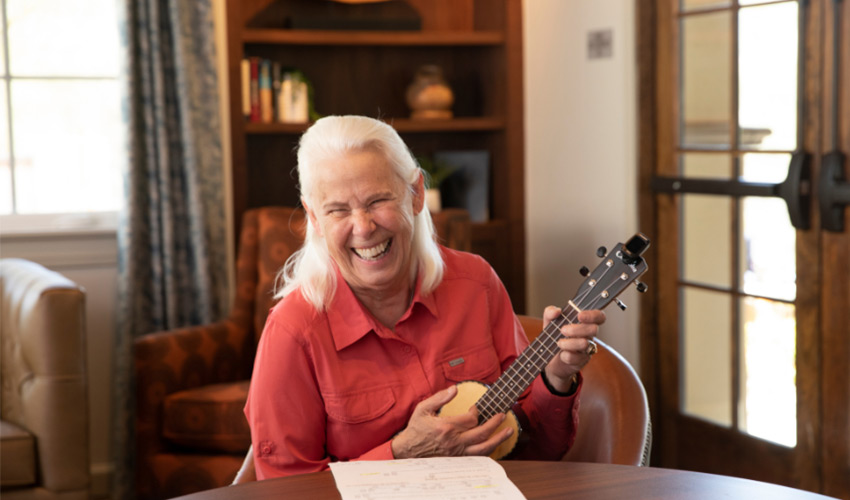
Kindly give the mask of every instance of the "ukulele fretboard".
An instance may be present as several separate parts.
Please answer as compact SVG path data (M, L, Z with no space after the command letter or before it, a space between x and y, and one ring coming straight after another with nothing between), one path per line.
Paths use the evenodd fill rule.
M580 310L571 301L559 317L550 322L538 336L518 357L477 402L476 406L479 412L479 422L485 422L497 414L508 411L527 388L559 351L557 341L561 337L560 328L566 324L573 324L577 322L577 317Z

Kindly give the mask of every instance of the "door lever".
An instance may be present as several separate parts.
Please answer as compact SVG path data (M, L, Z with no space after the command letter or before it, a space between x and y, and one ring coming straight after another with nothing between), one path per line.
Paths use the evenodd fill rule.
M751 183L734 180L721 180L656 176L652 178L650 186L653 191L662 193L681 194L689 193L693 194L728 195L739 197L748 196L771 197L779 197L785 202L791 223L796 229L805 230L809 228L810 200L811 194L810 181L811 183L810 154L798 150L792 156L786 178L782 183L775 184L765 183Z

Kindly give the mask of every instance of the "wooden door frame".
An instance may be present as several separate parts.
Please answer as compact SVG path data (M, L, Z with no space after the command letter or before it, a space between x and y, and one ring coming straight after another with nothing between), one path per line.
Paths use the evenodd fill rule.
M850 322L847 315L850 310L850 206L844 209L844 233L823 232L821 260L824 269L821 294L826 298L822 302L822 336L821 345L825 346L820 354L822 399L821 461L823 465L823 492L828 495L850 499L850 389ZM845 155L845 176L850 178L850 99L847 89L850 84L850 3L845 0L840 21L842 51L838 58L842 63L840 76L837 112L839 117L838 130L838 147ZM824 55L825 79L829 81L833 65L833 17L833 12L827 12L824 31L826 40ZM832 102L832 93L838 90L828 83L822 99L826 107ZM834 147L826 133L821 135L821 149L827 152ZM831 113L823 113L821 123L825 130L831 130Z

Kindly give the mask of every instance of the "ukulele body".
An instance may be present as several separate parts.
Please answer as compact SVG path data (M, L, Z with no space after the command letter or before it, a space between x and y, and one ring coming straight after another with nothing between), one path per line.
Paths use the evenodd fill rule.
M441 408L438 414L441 416L454 416L463 414L473 407L489 388L487 385L476 381L464 381L456 385L458 391L455 397L449 402ZM521 429L516 415L511 409L506 414L506 418L494 432L494 434L499 432L506 428L513 428L513 433L490 454L491 458L498 460L508 455L515 448Z

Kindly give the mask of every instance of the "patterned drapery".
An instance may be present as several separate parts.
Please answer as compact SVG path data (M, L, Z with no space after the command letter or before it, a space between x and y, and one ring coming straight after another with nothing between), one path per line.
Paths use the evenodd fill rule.
M223 184L221 132L213 18L213 0L125 0L122 30L127 55L125 121L129 129L129 168L125 175L126 202L119 229L118 323L114 349L113 440L115 467L112 498L131 498L133 490L133 431L132 348L134 337L151 332L216 321L224 315L228 297L227 282L226 227Z

